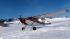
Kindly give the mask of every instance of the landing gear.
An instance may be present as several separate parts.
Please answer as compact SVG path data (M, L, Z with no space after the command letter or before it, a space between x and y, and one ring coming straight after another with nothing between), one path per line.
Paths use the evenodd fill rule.
M36 30L36 27L33 27L33 30Z
M22 27L22 30L25 30L25 27Z

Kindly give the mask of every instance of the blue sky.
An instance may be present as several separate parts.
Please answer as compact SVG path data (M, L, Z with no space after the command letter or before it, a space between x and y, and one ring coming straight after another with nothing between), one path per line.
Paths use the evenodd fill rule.
M22 15L24 17L36 15L43 14L45 12L51 12L61 8L69 7L70 5L70 0L0 0L0 18L5 18L18 17L20 15Z

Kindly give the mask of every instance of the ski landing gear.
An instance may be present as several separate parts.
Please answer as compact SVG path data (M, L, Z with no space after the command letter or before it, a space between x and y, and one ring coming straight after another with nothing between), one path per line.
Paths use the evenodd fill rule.
M33 30L36 30L36 27L33 27Z

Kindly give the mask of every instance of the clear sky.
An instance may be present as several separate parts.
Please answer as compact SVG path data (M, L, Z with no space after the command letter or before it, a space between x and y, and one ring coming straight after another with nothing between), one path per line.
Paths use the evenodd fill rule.
M20 15L24 16L23 17L36 15L43 14L45 12L49 12L54 11L60 8L69 7L70 5L70 0L0 0L0 18L5 18L18 17Z

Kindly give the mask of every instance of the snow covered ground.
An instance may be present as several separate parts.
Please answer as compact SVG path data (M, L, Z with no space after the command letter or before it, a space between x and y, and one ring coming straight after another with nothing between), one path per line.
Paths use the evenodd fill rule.
M70 20L66 20L68 21L62 21L57 23L53 23L50 25L44 25L43 27L36 30L35 31L31 29L31 26L28 30L28 27L27 29L22 31L21 28L23 25L19 24L10 24L9 27L0 27L0 39L70 39Z

